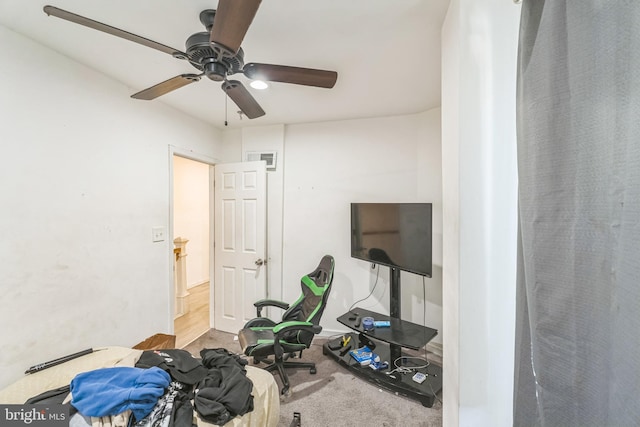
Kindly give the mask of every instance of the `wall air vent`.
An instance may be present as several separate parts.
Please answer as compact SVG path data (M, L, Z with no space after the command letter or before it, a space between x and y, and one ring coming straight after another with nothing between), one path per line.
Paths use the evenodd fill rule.
M262 160L266 161L266 170L271 171L276 171L276 157L277 151L267 151L257 152L253 151L251 152L246 152L245 157L245 161L257 161Z

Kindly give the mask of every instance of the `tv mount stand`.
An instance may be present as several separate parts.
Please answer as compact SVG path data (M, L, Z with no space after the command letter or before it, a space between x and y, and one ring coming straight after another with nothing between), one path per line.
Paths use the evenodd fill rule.
M392 376L385 373L395 369L394 362L403 357L416 357L403 353L402 348L409 348L418 351L437 335L437 330L410 322L401 319L400 279L400 270L396 268L390 268L390 312L389 316L357 307L339 317L338 321L358 333L349 333L354 349L365 344L369 339L376 343L374 352L380 356L381 361L389 361L389 368L383 371L374 370L367 366L362 366L346 352L342 354L343 349L332 350L330 347L335 340L328 341L323 347L323 353L330 356L355 374L385 389L420 401L425 407L432 407L437 394L442 388L442 368L431 362L426 368L418 370L426 375L426 381L419 383L413 380L413 374L396 372ZM365 317L372 317L376 320L389 321L391 326L387 328L374 328L368 331L363 329L360 319Z

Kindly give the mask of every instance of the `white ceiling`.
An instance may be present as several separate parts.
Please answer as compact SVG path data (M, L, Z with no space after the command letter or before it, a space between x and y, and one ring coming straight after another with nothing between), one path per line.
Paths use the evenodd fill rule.
M265 92L248 88L266 112L265 116L252 120L239 118L236 106L229 99L227 108L229 127L313 122L417 113L440 105L440 33L449 0L263 0L242 45L246 63L258 62L338 71L338 80L333 90L273 82ZM198 15L203 9L216 9L217 0L47 0L0 0L0 24L118 80L130 88L131 94L180 74L199 72L187 62L176 59L165 53L57 18L47 16L41 9L47 4L93 19L184 51L186 37L204 30ZM162 102L220 128L224 127L226 99L219 82L204 79L151 101L133 100L130 102ZM241 74L234 77L248 87L249 80ZM33 58L34 66L46 69L46 65Z

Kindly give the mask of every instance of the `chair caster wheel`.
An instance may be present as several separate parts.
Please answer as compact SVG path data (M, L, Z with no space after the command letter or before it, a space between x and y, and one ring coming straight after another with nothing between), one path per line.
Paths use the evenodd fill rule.
M311 373L309 374L316 374L317 372L316 368L311 368L309 372Z
M291 389L288 387L286 387L282 389L281 393L281 397L283 398L290 397L291 395Z

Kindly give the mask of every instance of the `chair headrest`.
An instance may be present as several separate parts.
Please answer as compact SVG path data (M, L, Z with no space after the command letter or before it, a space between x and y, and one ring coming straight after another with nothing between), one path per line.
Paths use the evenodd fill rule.
M331 284L333 276L334 265L334 261L333 257L329 255L325 255L316 269L311 273L302 277L302 283L310 289L315 296L322 296Z

